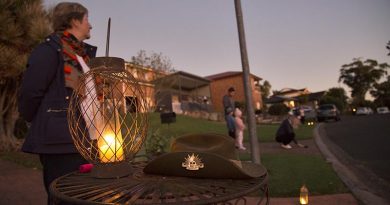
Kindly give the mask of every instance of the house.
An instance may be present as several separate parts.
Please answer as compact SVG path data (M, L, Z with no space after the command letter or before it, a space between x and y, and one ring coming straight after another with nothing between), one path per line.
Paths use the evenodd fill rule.
M228 87L234 87L236 91L235 93L234 100L237 102L245 103L245 95L243 79L243 72L239 71L229 71L208 76L204 77L210 81L211 99L212 104L214 111L219 112L223 112L223 108L222 101L223 96L227 94ZM252 102L254 109L261 109L262 105L262 100L261 96L260 83L261 78L255 75L250 74L250 83L251 87L250 88L253 102Z
M132 74L135 79L138 80L139 84L149 108L149 112L155 110L156 106L155 92L155 88L154 81L167 75L165 72L146 67L140 66L142 65L137 65L129 62L125 62L125 69ZM126 95L126 100L128 104L135 104L137 103L133 101L137 101L137 99L130 95Z
M268 106L272 104L281 103L285 104L288 108L293 108L299 105L308 105L312 107L312 108L316 108L318 105L319 100L325 95L326 91L323 91L312 93L306 88L300 89L285 88L281 90L276 92L274 90L274 94L267 99L264 103Z
M155 105L154 94L155 87L152 81L160 76L165 74L160 72L153 69L147 68L124 61L124 59L116 57L97 57L90 60L89 65L91 69L95 69L103 67L107 67L114 70L125 70L132 74L132 76L135 79L139 89L136 90L132 87L126 87L125 84L116 84L117 88L113 90L114 95L119 95L114 92L120 93L124 95L123 102L123 108L124 112L147 112L152 110ZM145 106L140 106L140 100L141 98L145 100L147 105ZM105 89L104 87L101 89Z
M212 108L211 107L210 99L211 97L210 93L209 80L199 76L182 71L178 71L165 76L161 78L156 79L153 83L155 84L155 92L157 111L163 111L174 112L179 114L198 111L203 111L210 112Z
M268 98L265 103L268 104L283 103L288 107L292 108L296 106L297 101L298 101L296 97L309 94L310 93L307 88L300 89L284 88L281 90L276 92L275 90L273 94L273 95Z
M182 71L172 73L168 73L128 62L125 62L123 59L114 57L99 57L91 60L91 67L98 67L103 65L114 69L125 70L132 74L137 82L142 93L142 96L135 95L132 88L121 87L116 90L123 91L125 96L124 103L124 110L131 112L140 111L139 101L141 97L146 100L148 110L141 109L144 111L162 111L175 112L179 114L188 112L201 111L212 112L210 88L209 85L210 81L202 77Z
M317 108L321 99L326 93L328 91L318 91L320 92L316 92L303 95L297 97L298 102L303 105L308 105L312 107L313 108Z

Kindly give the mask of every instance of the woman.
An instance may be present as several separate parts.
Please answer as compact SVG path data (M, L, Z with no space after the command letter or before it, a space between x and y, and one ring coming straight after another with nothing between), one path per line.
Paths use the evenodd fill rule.
M19 113L31 124L21 151L38 154L43 168L43 178L45 187L48 194L50 184L53 180L61 176L78 169L80 165L86 163L85 159L79 154L74 144L68 128L67 113L70 97L78 83L78 79L82 72L79 62L77 60L76 55L80 56L86 61L95 56L96 52L96 48L83 43L84 39L89 39L91 26L88 20L88 11L85 7L78 3L74 3L64 2L57 5L53 11L53 27L54 33L47 37L45 41L36 47L31 53L21 86L19 104ZM49 197L48 204L50 204Z
M290 144L291 142L292 141L300 147L308 148L307 147L309 146L298 143L296 139L295 138L295 134L294 129L298 127L300 123L299 114L300 113L290 111L288 116L287 119L283 120L276 133L276 135L275 140L280 143L281 143L281 147L285 149L290 149L292 148Z

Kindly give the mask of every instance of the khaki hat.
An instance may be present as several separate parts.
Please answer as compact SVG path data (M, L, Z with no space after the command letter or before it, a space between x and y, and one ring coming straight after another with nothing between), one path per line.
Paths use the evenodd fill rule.
M241 179L256 178L264 176L268 171L261 165L249 162L243 162L238 160L238 154L235 148L234 140L230 137L216 134L193 134L179 137L174 140L171 147L171 152L164 154L149 162L144 169L144 173L151 174L186 177L203 178L230 179Z

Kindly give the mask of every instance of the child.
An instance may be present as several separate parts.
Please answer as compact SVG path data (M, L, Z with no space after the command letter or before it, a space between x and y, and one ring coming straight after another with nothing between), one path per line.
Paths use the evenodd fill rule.
M236 133L235 131L236 137L236 147L241 150L246 150L246 149L243 145L243 133L245 128L246 128L244 123L242 119L242 113L240 109L238 108L236 108L234 112L235 117L235 121Z

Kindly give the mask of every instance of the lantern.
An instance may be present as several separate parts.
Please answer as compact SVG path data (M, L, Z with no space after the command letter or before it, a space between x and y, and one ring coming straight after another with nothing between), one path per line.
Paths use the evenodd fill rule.
M306 186L304 184L300 189L300 204L304 205L307 204L308 204L308 190Z
M93 164L92 175L99 178L114 178L126 176L131 173L131 168L130 163L141 147L146 135L148 124L147 111L148 113L148 104L138 82L130 73L123 69L115 69L105 66L100 66L89 71L80 77L79 86L75 89L71 98L68 113L68 121L72 137L76 147L83 157Z

